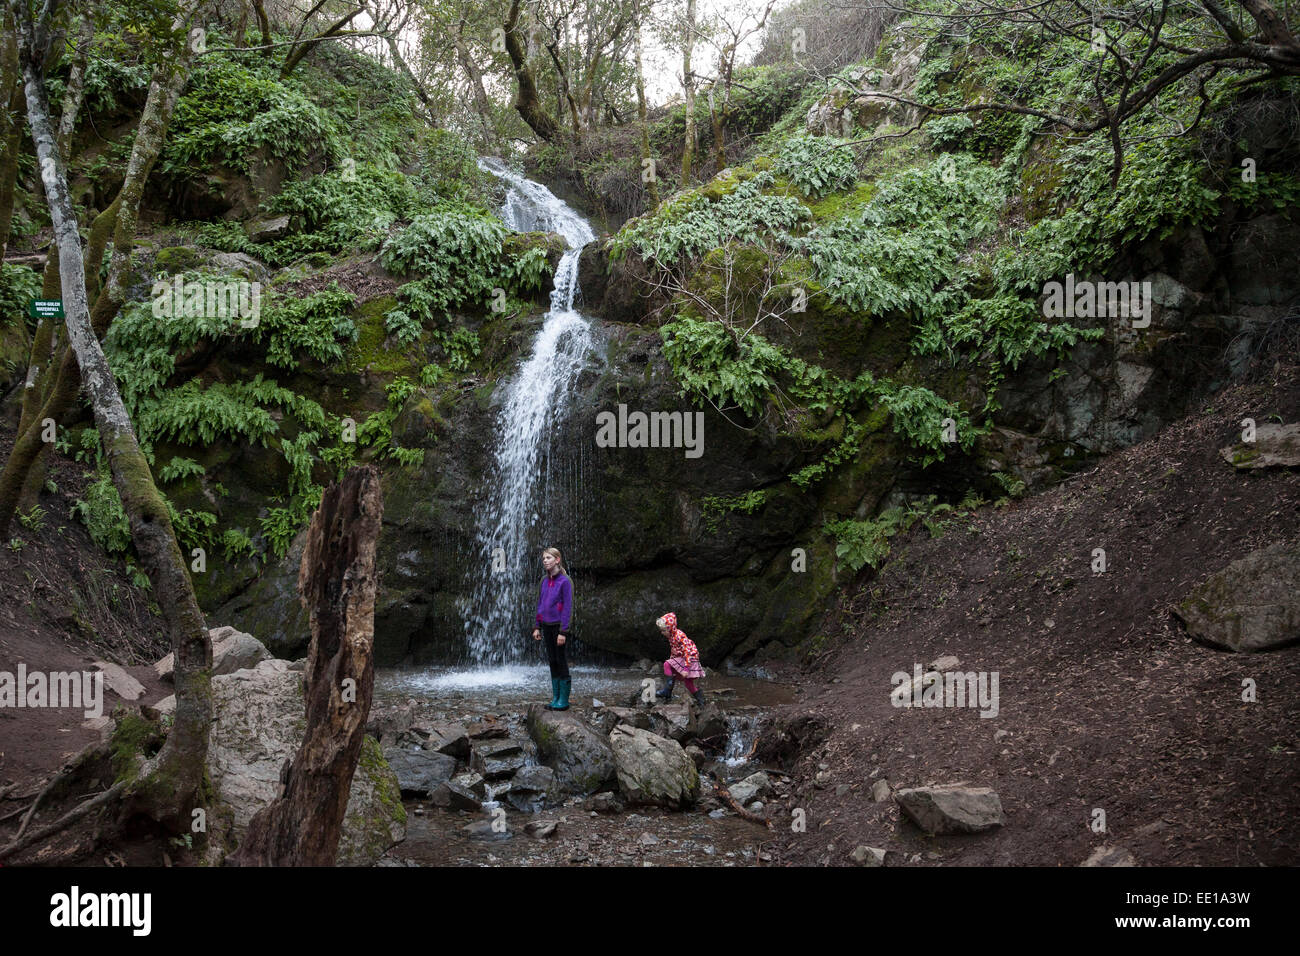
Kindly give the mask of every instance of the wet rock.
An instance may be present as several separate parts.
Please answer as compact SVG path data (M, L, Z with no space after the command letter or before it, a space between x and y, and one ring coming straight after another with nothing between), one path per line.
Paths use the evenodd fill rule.
M453 810L479 810L486 797L486 786L482 776L472 772L459 775L439 785L430 796L431 802L440 807Z
M1132 867L1137 865L1137 861L1131 851L1122 847L1103 846L1095 849L1086 860L1078 865L1082 867Z
M457 762L454 757L424 749L386 748L383 752L389 765L397 776L400 789L403 795L428 796L441 784L449 780L455 771Z
M940 785L899 789L893 796L906 814L923 830L931 835L954 833L979 833L1005 824L998 794L990 788L959 785Z
M652 708L649 715L651 723L650 730L659 736L668 737L679 742L690 736L689 727L690 714L688 704L661 704Z
M612 706L604 708L600 717L599 727L607 736L618 723L625 723L638 728L651 730L651 717L646 711L630 707L616 707Z
M767 774L761 771L750 775L731 785L728 789L733 799L741 805L746 805L752 801L761 797L766 797L771 791L771 783Z
M1194 639L1217 648L1240 652L1256 652L1274 649L1300 640L1300 545L1279 544L1256 551L1230 564L1192 592L1190 597L1174 609Z
M874 867L881 867L885 865L887 851L883 849L859 845L849 854L850 859L859 866Z
M301 676L290 670L286 661L272 659L259 663L256 667L213 678L214 716L209 739L208 770L218 801L229 809L232 843L242 838L253 815L279 795L281 767L296 754L302 742L306 721ZM360 866L372 865L391 847L406 837L406 814L401 802L397 777L389 767L377 742L367 735L350 789L338 858L339 865ZM209 821L226 815L209 813Z
M1220 453L1224 460L1239 470L1252 470L1273 467L1300 467L1300 423L1281 425L1269 424L1258 425L1254 442L1243 442L1221 449Z
M526 762L522 747L518 741L508 739L504 740L484 740L474 745L471 763L472 767L488 780L501 780L509 777L524 766Z
M701 768L707 760L707 756L701 748L694 744L689 744L684 749L686 753L692 760L696 766L697 770Z
M501 739L509 737L509 729L506 723L495 718L488 718L467 725L467 733L472 741Z
M572 712L549 711L536 703L528 708L526 723L530 738L536 743L540 760L554 771L556 787L564 793L583 795L593 791L614 778L616 769L614 752L607 738ZM620 708L607 708L612 713Z
M706 703L704 707L691 707L687 727L689 737L697 739L717 741L725 740L728 730L726 713L714 703Z
M471 755L471 745L467 730L463 725L445 722L437 722L430 724L415 724L410 729L424 738L423 747L467 762Z
M505 801L518 810L525 812L535 812L543 807L556 788L556 774L551 768L544 766L528 766L519 770L510 781L510 790L505 796Z
M620 793L631 804L654 804L676 809L692 804L699 794L699 776L694 764L678 742L636 728L619 725L609 737L615 756Z

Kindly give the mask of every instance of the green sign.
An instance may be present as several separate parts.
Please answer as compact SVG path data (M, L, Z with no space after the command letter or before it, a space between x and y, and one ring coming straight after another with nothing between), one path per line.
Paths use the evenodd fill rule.
M33 318L65 318L62 300L32 300L29 304L29 315Z

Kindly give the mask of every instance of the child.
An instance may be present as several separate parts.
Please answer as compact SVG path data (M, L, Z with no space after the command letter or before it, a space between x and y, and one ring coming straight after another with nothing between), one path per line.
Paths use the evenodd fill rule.
M703 707L704 701L702 691L697 688L694 680L706 675L700 664L697 645L676 627L677 619L674 613L670 612L656 620L656 624L669 642L672 656L664 662L664 672L667 679L663 690L656 692L656 696L665 699L670 699L674 688L676 676L680 676L697 704Z

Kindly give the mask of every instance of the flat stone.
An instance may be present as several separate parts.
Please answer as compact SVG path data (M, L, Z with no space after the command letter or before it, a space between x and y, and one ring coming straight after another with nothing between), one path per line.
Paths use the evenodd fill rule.
M441 784L450 779L456 768L456 758L431 751L402 748L389 748L384 750L385 758L398 779L399 787L403 795L428 796Z
M138 700L146 694L145 686L118 665L103 661L95 661L92 665L102 671L104 675L103 680L106 687L121 698L131 701Z
M979 833L1003 825L1005 821L1000 801L996 792L986 787L972 787L956 784L900 789L894 793L895 799L906 814L923 830L931 835L954 833Z
M1282 425L1267 423L1257 426L1254 442L1241 442L1221 449L1220 453L1224 460L1239 470L1253 470L1274 467L1300 467L1300 423Z

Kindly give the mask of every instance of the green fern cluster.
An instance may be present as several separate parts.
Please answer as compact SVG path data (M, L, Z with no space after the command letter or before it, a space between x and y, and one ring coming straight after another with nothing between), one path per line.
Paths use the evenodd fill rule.
M805 197L818 197L850 187L856 182L858 172L852 148L836 138L799 135L787 139L773 160L772 171L796 186Z

